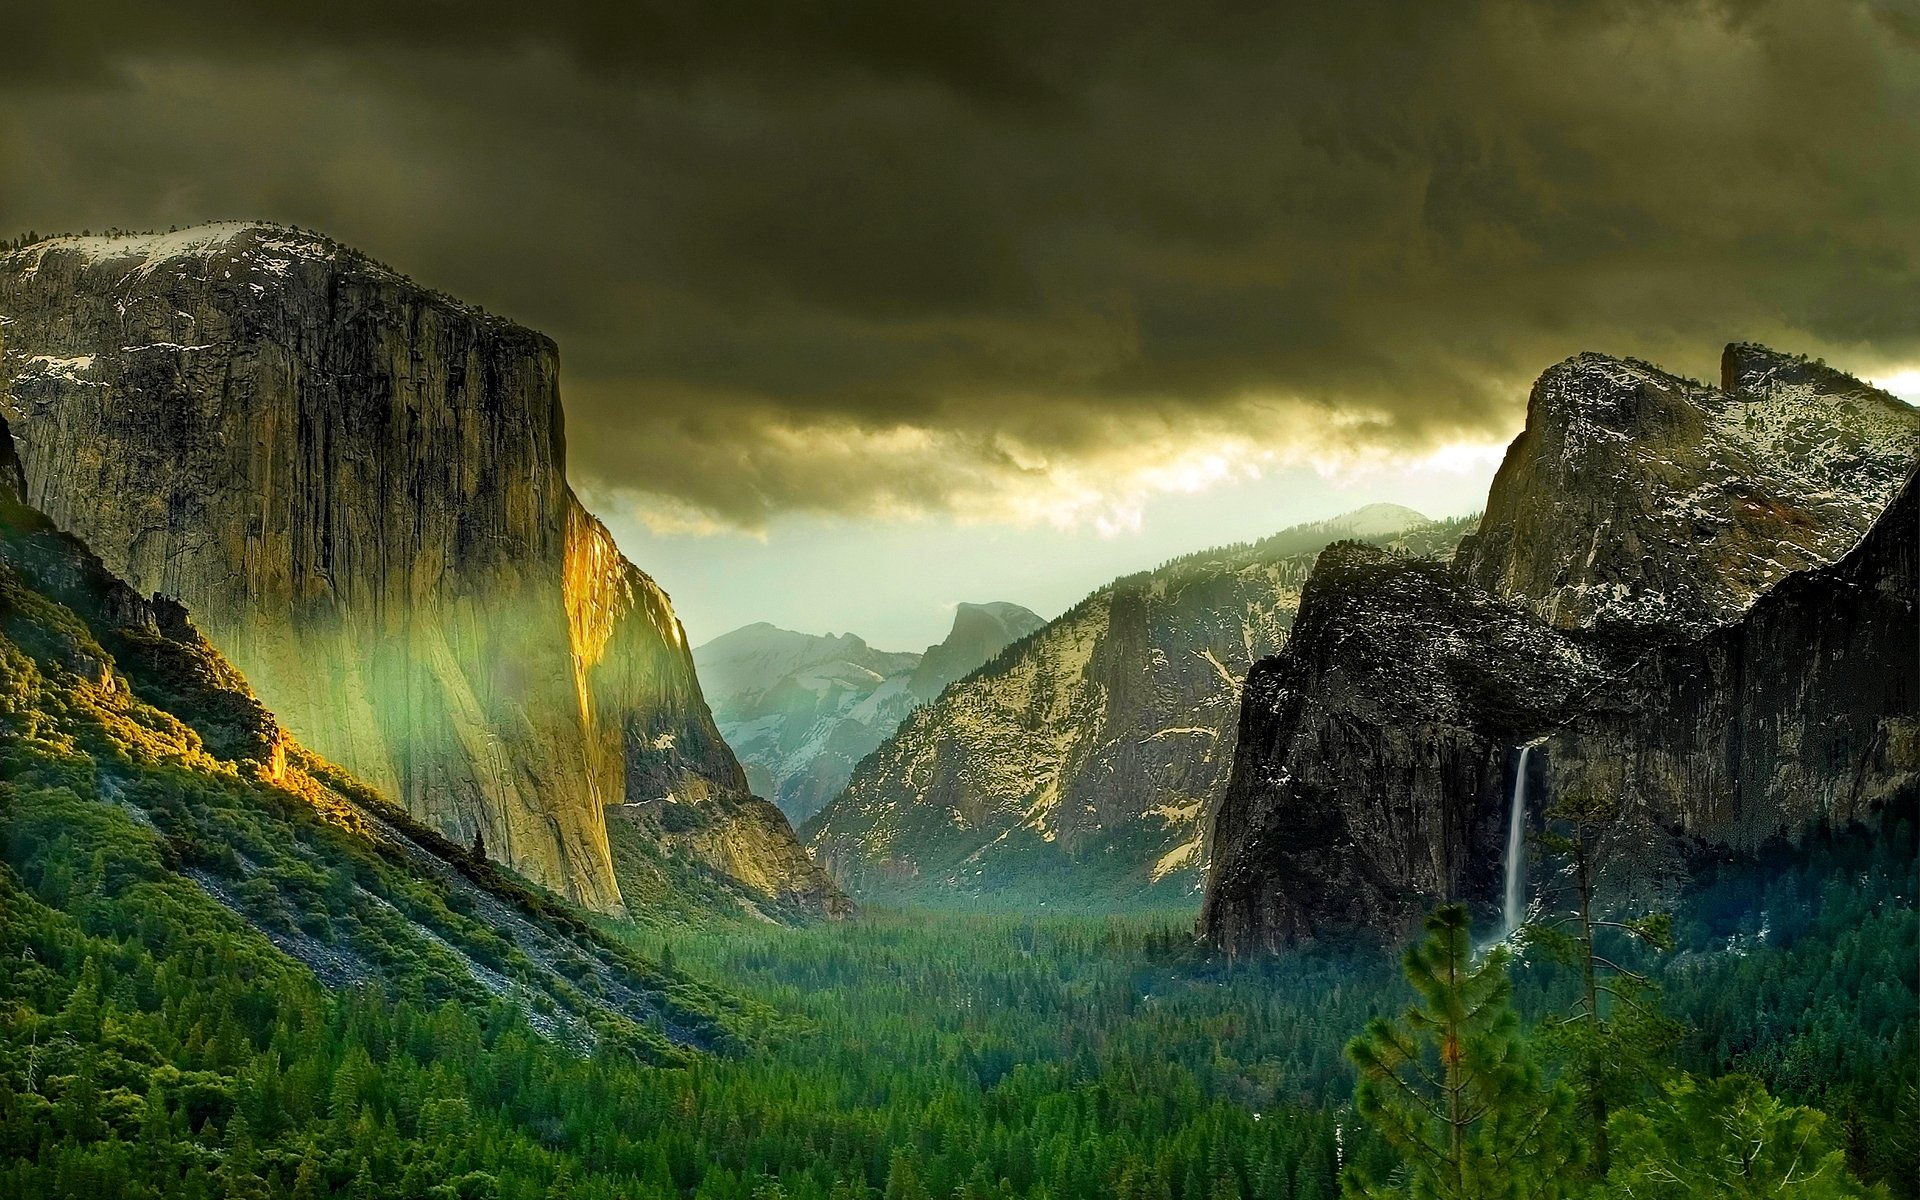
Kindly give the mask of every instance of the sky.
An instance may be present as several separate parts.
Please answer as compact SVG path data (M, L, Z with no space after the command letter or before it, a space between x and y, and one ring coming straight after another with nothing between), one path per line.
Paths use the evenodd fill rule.
M908 649L938 639L957 600L1014 599L1049 616L1115 574L1383 499L1444 515L1475 510L1540 370L1582 349L1637 356L1703 379L1734 338L1816 355L1869 378L1920 381L1920 13L1909 0L1423 0L1169 4L1116 0L634 2L391 0L262 5L249 0L28 2L7 8L8 66L0 76L0 236L265 218L324 231L428 283L551 334L561 346L571 477L635 559L665 583L696 642L757 619Z

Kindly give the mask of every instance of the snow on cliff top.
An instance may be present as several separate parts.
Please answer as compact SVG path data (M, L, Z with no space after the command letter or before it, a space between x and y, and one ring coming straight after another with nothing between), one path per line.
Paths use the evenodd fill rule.
M75 253L90 263L124 265L131 274L147 275L165 263L183 259L209 258L222 253L247 256L255 265L273 274L283 273L294 260L335 261L342 247L318 235L264 222L218 222L170 232L56 236L33 243L6 257L27 259L26 273L36 273L49 253Z
M13 272L21 282L34 281L46 267L59 274L97 269L116 288L174 279L227 280L259 297L269 295L309 274L296 268L318 264L334 274L348 274L415 290L448 309L492 326L540 335L510 319L417 280L358 249L317 232L264 221L229 221L208 223L170 232L64 235L45 238L0 255L0 271Z

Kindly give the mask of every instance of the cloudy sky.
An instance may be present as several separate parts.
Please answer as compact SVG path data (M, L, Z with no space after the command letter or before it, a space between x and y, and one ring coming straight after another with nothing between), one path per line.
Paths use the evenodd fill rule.
M248 0L31 2L9 7L0 97L0 236L249 217L317 227L433 284L546 331L561 343L573 480L674 595L696 640L762 617L807 630L854 629L891 648L932 641L955 599L1015 599L1051 615L1112 574L1381 498L1452 513L1476 509L1500 447L1520 427L1527 384L1545 365L1583 348L1634 354L1704 378L1727 339L1763 339L1920 392L1920 16L1910 0L1288 3L823 0L601 5L562 0L366 0L264 5Z

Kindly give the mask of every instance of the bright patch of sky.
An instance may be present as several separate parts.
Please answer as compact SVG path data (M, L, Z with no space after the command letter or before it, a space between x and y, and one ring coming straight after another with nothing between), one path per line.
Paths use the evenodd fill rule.
M798 516L777 519L762 536L734 532L670 533L656 532L611 504L600 508L625 553L666 587L694 645L758 620L809 633L855 633L882 650L918 650L945 637L956 601L1013 601L1050 619L1110 580L1207 547L1257 539L1293 525L1324 519L1376 502L1400 503L1434 517L1458 516L1480 510L1503 446L1452 446L1417 464L1323 473L1307 467L1276 469L1252 477L1226 474L1212 485L1157 495L1143 503L1134 521L1088 521L1064 527L1040 520L1029 524L963 524L947 517L894 521Z
M1876 386L1896 396L1910 404L1920 406L1920 366L1902 368L1868 380Z

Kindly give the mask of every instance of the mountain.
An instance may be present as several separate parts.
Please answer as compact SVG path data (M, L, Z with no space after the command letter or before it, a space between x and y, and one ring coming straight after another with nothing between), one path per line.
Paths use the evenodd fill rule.
M1584 353L1545 372L1532 392L1526 428L1510 449L1495 479L1481 527L1461 548L1464 576L1493 594L1521 601L1561 628L1608 626L1700 631L1736 618L1767 588L1794 572L1831 562L1852 547L1884 507L1913 453L1915 410L1891 396L1826 366L1751 345L1733 344L1723 354L1721 386L1714 388L1676 377L1645 363Z
M1262 541L1198 553L1112 582L913 713L895 735L858 766L843 794L801 828L817 858L855 892L909 893L921 898L988 895L999 900L1099 898L1118 902L1188 894L1198 885L1206 861L1205 818L1224 784L1232 756L1241 680L1249 664L1283 645L1314 551L1334 540L1362 535L1406 553L1446 553L1466 524L1432 522L1407 508L1372 506L1344 517L1285 531Z
M1395 936L1441 898L1491 901L1502 885L1510 808L1519 771L1526 770L1531 823L1560 795L1618 798L1653 860L1701 843L1746 850L1817 821L1855 822L1920 788L1912 471L1920 460L1920 413L1836 371L1750 345L1728 347L1721 388L1678 379L1646 364L1585 354L1550 369L1533 388L1527 425L1498 471L1480 527L1447 567L1403 562L1351 545L1323 553L1305 590L1293 640L1249 675L1233 774L1217 814L1201 932L1228 950L1273 949L1359 929Z
M549 339L419 286L354 251L312 234L264 224L221 224L164 235L50 238L0 256L0 403L17 441L30 502L86 541L118 578L184 600L211 639L300 738L460 845L481 837L492 855L547 887L599 912L625 911L624 896L651 905L694 876L752 906L820 912L840 903L773 807L747 795L745 777L713 724L668 597L624 557L567 486L556 347Z
M855 765L889 736L915 707L936 697L950 683L985 663L1005 646L1043 625L1041 617L1018 605L996 602L987 604L959 603L949 637L921 653L876 651L855 635L808 635L760 623L738 629L694 649L694 661L707 688L720 731L743 763L752 790L770 797L796 822L810 817L843 789Z
M954 622L945 640L927 648L908 681L908 691L921 703L934 700L950 685L978 669L1008 646L1043 627L1045 620L1024 607L1004 602L981 604L961 603L956 606Z
M740 1004L636 954L598 933L582 914L441 837L293 739L173 600L143 596L111 575L95 555L22 500L25 478L0 421L0 884L0 946L19 968L0 988L12 1013L30 1012L62 970L101 977L101 1006L118 1008L105 1027L65 1032L110 1048L101 1089L164 1087L168 1068L135 1053L141 1006L194 1006L211 1021L231 999L254 1012L281 1002L314 1012L313 982L412 1002L422 1014L448 1004L492 1020L501 999L521 1008L532 1029L578 1055L600 1046L667 1064L731 1042ZM207 1091L226 1055L179 1055Z

